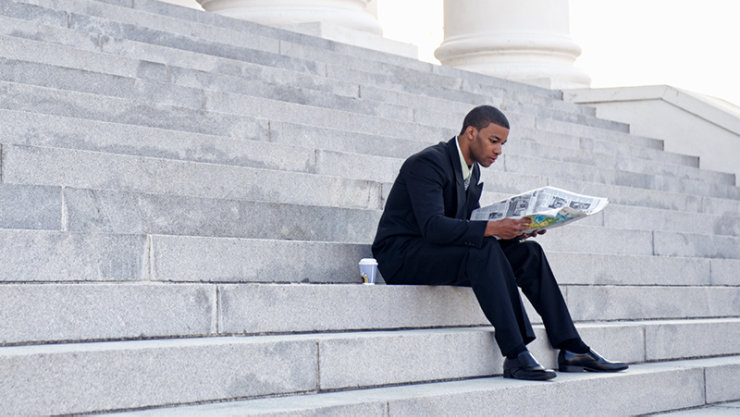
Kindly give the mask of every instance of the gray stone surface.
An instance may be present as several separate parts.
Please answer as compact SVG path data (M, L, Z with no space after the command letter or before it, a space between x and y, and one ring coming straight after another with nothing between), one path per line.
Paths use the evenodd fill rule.
M18 60L0 58L0 72L4 81L88 93L140 101L146 101L161 105L179 106L197 110L201 108L203 99L201 90L151 81L78 69ZM167 70L163 65L149 63L150 66L159 65L163 81Z
M303 416L332 415L338 408L360 412L352 415L367 416L467 415L472 416L489 415L493 412L505 415L538 415L544 407L555 415L635 415L704 405L704 390L703 367L706 361L676 362L661 365L650 364L636 366L626 373L608 374L562 374L552 382L536 384L531 382L489 378L341 392L204 405L188 407L138 411L121 414L127 416L166 416L174 412L186 416L254 416L298 415ZM376 404L382 410L361 408L363 405L369 408ZM736 363L736 358L722 361L726 364ZM388 403L390 415L384 412ZM570 401L563 401L564 395Z
M713 285L723 285L736 286L740 285L740 260L734 259L711 259L711 281Z
M647 231L622 230L573 224L565 227L549 230L546 235L537 238L538 242L548 251L552 250L601 254L640 255L653 255L652 233Z
M6 1L0 4L0 14L6 16L17 18L30 19L43 24L65 26L67 22L67 14L61 10L53 10L19 2Z
M740 338L740 319L711 320L694 320L689 322L685 320L680 320L669 322L659 322L651 323L645 326L646 349L647 360L660 360L690 357L721 355L735 355L740 354L740 346L737 342Z
M602 140L618 140L625 145L629 144L632 145L642 146L655 149L663 149L663 144L660 140L641 137L618 131L601 129L588 126L571 123L545 118L537 119L536 127L543 130L562 134L580 136Z
M211 198L244 199L294 204L310 204L341 207L368 208L379 208L380 185L369 181L355 180L282 171L269 171L246 167L230 166L84 151L20 146L6 146L3 150L3 178L6 183L57 185L79 188L102 189Z
M569 286L566 290L566 300L574 320L618 320L643 319L721 317L736 317L740 307L740 287L661 287Z
M334 285L267 285L235 286L223 285L219 290L223 331L229 333L245 333L344 330L451 326L468 325L490 325L482 313L471 290L467 288L446 287Z
M118 57L112 55L104 56L98 53L100 49L99 42L99 35L89 34L66 30L52 26L36 25L23 21L0 16L0 20L3 24L0 48L0 53L4 58L28 62L51 64L63 67L80 69L124 77L139 77L163 81L167 81L167 68L161 64ZM143 67L148 70L142 72Z
M331 389L348 388L479 376L496 375L502 372L500 355L493 339L493 333L486 330L477 331L461 330L430 330L411 332L396 336L391 332L373 332L366 335L340 338L333 338L319 342L319 365L321 389Z
M0 134L7 138L4 143L86 150L213 163L295 171L315 172L316 151L310 148L266 142L269 136L267 122L255 120L248 137L233 138L132 125L6 110L0 110Z
M248 136L254 130L254 121L250 118L200 111L178 107L134 102L123 99L69 91L64 91L43 87L4 82L0 82L0 92L5 98L0 104L1 109L35 112L59 116L76 117L95 120L189 131L193 132L238 137Z
M0 228L17 229L36 229L61 230L62 212L62 202L61 187L11 185L7 184L0 184Z
M317 387L316 368L316 344L311 342L289 341L282 342L273 338L249 339L219 338L211 339L124 342L36 346L0 348L0 371L5 375L12 375L12 379L4 378L0 385L0 395L3 399L3 412L12 415L41 415L74 413L206 401L235 399L274 393L292 393L311 390Z
M148 249L146 235L129 235L87 234L44 231L18 230L0 230L0 282L63 281L107 281L140 280L146 279L148 272Z
M333 207L302 206L289 204L263 203L234 200L219 200L177 196L125 193L109 191L84 190L67 188L64 192L68 230L80 232L103 232L129 234L143 233L172 235L238 237L315 241L352 242L372 242L381 212L377 210L356 210Z
M447 386L429 387L423 393L418 386L414 395L408 392L408 398L389 401L389 416L423 415L428 416L447 416L452 409L458 415L481 416L490 414L492 409L503 415L539 415L544 408L553 415L633 415L662 410L678 405L693 406L703 403L703 383L701 369L686 369L654 373L635 370L606 378L602 376L560 375L555 383L535 384L519 381L515 388L507 381L488 379L451 383ZM635 386L643 394L637 397L626 393L634 393ZM571 400L563 401L564 397Z
M707 403L711 403L731 401L736 401L740 399L740 369L740 364L737 363L727 366L708 367L705 371L706 385L706 391Z
M361 258L372 256L368 244L340 244L329 242L312 242L308 244L304 241L167 236L156 235L152 237L152 279L163 281L175 281L196 282L203 281L226 282L280 282L284 283L303 282L321 283L325 282L356 283L361 282L357 264Z
M711 266L712 260L698 258L660 257L645 255L640 256L622 255L603 255L591 253L576 253L552 251L548 251L547 256L558 282L562 284L597 285L653 285L676 286L695 286L717 284L728 279L728 275L716 270ZM717 276L717 280L712 280L712 274Z
M654 231L655 249L655 254L662 256L688 256L712 258L721 258L740 259L740 237L736 236L723 236L703 234L675 233L673 232Z
M0 285L0 292L3 302L0 308L0 343L19 343L55 341L214 334L216 330L216 290L214 286L198 285L166 285L145 283L110 284L16 284Z

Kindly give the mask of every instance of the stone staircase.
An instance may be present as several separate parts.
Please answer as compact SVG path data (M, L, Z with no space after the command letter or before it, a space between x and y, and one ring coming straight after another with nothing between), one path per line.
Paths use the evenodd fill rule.
M696 157L663 152L661 141L629 134L628 125L596 118L593 109L564 102L558 93L148 0L0 0L0 357L0 416L75 414L244 416L311 415L373 416L534 415L640 415L740 400L740 190L733 175L699 169ZM541 237L583 339L607 356L632 363L629 371L616 374L561 374L550 383L505 380L493 335L469 288L360 285L356 261L367 256L384 200L401 162L413 152L454 135L468 109L485 102L500 107L513 123L503 159L484 172L484 203L545 184L610 198L612 205L598 215ZM546 366L555 365L541 324L531 350Z

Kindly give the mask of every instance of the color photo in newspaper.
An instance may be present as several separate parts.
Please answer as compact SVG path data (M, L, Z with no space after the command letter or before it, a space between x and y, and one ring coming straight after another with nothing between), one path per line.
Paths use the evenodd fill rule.
M564 225L576 220L598 213L608 204L608 198L589 196L579 194L553 187L548 186L529 191L509 198L491 205L474 210L471 216L471 220L499 220L505 218L517 218L528 217L532 220L531 227L525 233Z

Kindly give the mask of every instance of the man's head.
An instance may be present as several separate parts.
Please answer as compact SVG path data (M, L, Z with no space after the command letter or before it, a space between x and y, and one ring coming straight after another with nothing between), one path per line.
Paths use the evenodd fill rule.
M468 113L464 120L462 129L458 138L460 149L468 165L477 162L484 167L489 167L502 153L502 147L508 137L510 124L504 114L494 107L485 105L474 108Z

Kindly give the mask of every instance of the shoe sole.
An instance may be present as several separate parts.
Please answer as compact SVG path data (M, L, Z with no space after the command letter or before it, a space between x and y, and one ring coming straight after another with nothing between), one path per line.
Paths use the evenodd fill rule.
M624 370L629 367L620 368L616 369L599 369L591 368L580 366L563 366L558 368L560 372L616 372Z
M552 379L556 377L557 375L553 373L552 374L546 373L540 373L532 374L531 377L516 376L509 370L504 370L503 378L525 380L529 380L542 381Z

